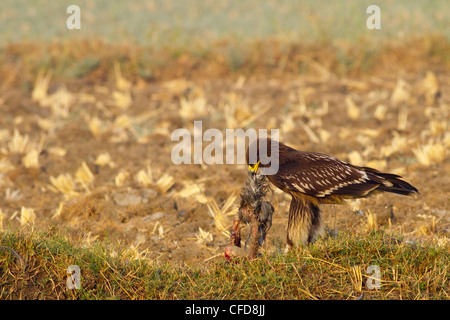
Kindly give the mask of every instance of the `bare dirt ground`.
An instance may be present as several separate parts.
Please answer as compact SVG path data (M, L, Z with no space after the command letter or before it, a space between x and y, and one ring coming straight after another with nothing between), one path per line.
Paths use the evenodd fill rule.
M448 73L437 68L388 74L374 70L353 76L338 76L311 58L308 63L315 72L303 75L254 76L237 72L226 77L174 78L148 81L126 79L117 63L112 66L115 76L113 81L97 83L90 81L53 79L48 71L35 72L35 81L30 89L18 87L2 87L0 94L0 227L4 229L34 228L39 231L55 226L75 240L89 246L96 241L105 241L151 259L181 263L198 263L211 258L220 259L224 248L229 242L226 233L239 202L239 192L246 178L246 165L173 165L170 154L176 143L171 141L171 133L178 128L193 130L193 120L203 120L203 130L216 127L224 132L226 128L280 128L280 141L299 149L330 154L342 160L401 175L420 191L420 195L409 197L383 194L346 205L323 205L327 230L361 233L361 238L368 228L379 228L413 241L447 242L450 224L449 203L450 90ZM269 252L284 250L289 198L275 189L271 199L275 209L273 225L262 249Z

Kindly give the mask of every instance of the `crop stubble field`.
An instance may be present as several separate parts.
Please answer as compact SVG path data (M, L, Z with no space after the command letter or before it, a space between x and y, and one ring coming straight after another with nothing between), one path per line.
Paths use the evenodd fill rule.
M450 124L449 43L447 38L435 34L386 42L378 48L356 44L343 46L325 41L308 44L278 39L248 40L238 45L235 40L220 40L207 46L198 42L182 49L163 47L157 49L135 44L112 44L97 40L10 43L4 46L0 56L1 85L0 90L0 245L16 250L19 258L6 249L0 251L2 270L2 298L244 298L356 298L365 290L375 298L448 298L449 169ZM326 233L314 246L285 254L285 235L290 198L275 189L270 198L275 208L273 225L262 248L260 261L233 266L224 262L223 249L229 244L228 231L239 202L239 192L246 178L246 165L173 165L171 133L178 128L193 130L194 120L202 120L203 132L209 128L280 129L280 140L298 149L331 154L344 161L398 174L419 189L420 194L410 197L384 194L343 205L323 205ZM85 288L83 293L65 290L65 270L73 258L79 265L89 257L80 258L79 251L102 247L100 256L119 260L109 263L113 277L103 276L104 295L95 292L95 270L83 275ZM157 292L148 282L134 291L113 276L137 261L147 264L153 276L160 267L166 270L171 284ZM380 292L361 288L361 270L371 264L371 253L388 279ZM197 279L202 274L218 282L231 276L227 272L257 282L256 288L240 286L241 296L232 288L212 289ZM36 278L14 277L18 273L45 267L55 273L36 272ZM53 283L53 289L36 285L34 291L24 284L44 279ZM281 291L269 268L287 276L278 282L288 284ZM138 268L123 274L121 278L135 281L142 270ZM50 247L61 240L60 258ZM190 291L182 286L183 281L195 283ZM50 258L37 249L49 246ZM21 272L15 264L20 261L26 264ZM415 280L401 278L410 273L416 276Z

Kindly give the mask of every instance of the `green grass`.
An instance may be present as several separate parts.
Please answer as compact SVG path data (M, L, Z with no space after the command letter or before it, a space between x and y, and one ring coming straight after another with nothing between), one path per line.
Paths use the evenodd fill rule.
M310 247L297 249L285 254L264 254L254 261L238 261L230 263L220 257L196 266L178 266L141 259L133 259L126 251L114 250L107 244L98 243L91 247L83 248L67 240L59 232L52 231L45 233L34 234L2 232L0 238L0 299L355 299L363 295L364 299L449 299L449 278L448 267L450 260L448 248L436 246L430 243L410 244L380 231L357 235L348 233L342 234L336 239L322 239ZM69 265L79 265L81 272L81 289L66 289L66 271ZM378 265L381 271L380 288L371 290L365 285L369 275L366 271L369 265Z

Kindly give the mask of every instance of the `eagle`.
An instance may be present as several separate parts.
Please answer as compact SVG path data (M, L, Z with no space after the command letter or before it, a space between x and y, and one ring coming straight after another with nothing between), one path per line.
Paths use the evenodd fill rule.
M274 186L291 195L291 201L289 211L287 233L287 242L290 247L313 243L323 230L321 212L319 208L319 204L334 204L341 203L346 199L350 199L366 197L378 192L389 192L402 195L419 194L418 190L398 175L389 173L384 173L372 168L353 165L326 154L312 152L300 151L270 138L261 138L255 140L246 150L246 161L252 173L272 166L276 160L278 169L276 173L271 172L265 176ZM273 161L271 155L274 151L278 158ZM264 163L261 159L271 160Z

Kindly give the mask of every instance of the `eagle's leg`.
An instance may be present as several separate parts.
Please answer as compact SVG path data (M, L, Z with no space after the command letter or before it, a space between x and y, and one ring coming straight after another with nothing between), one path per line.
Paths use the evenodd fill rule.
M311 203L311 226L309 232L308 239L308 243L314 243L319 235L323 233L323 228L322 221L321 212L318 206Z
M287 235L287 244L291 247L306 245L308 243L313 243L316 239L318 235L322 232L321 213L317 205L314 204L307 199L302 199L293 195L292 198L289 213Z

